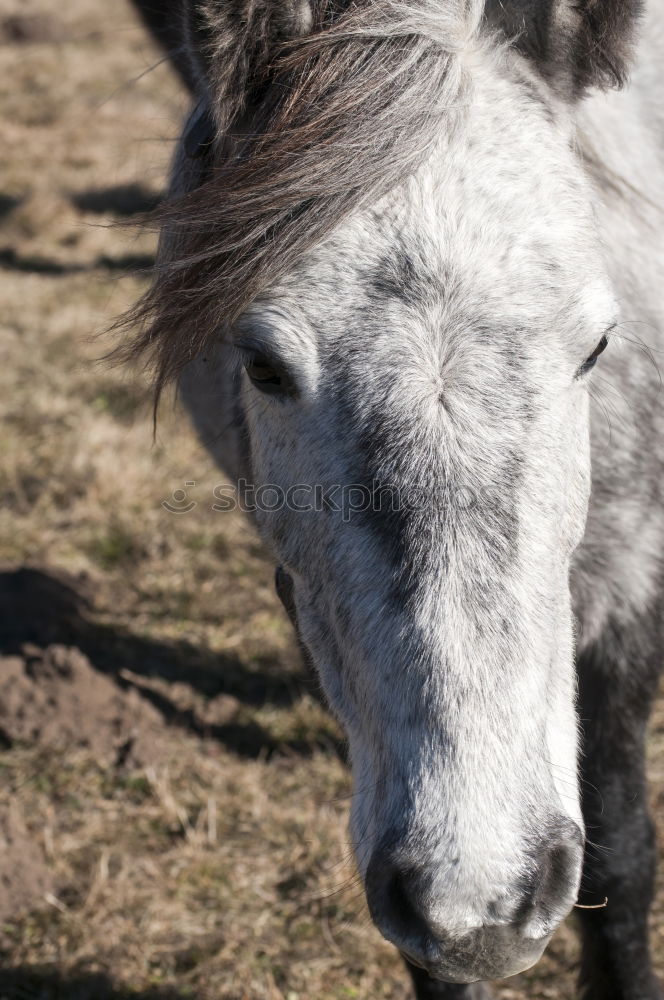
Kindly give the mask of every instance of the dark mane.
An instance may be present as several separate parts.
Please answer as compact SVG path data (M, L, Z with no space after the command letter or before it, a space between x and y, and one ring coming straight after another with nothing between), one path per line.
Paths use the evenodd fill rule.
M443 120L457 100L463 77L454 53L459 34L471 31L459 2L454 19L437 8L428 18L429 4L403 5L365 0L339 14L339 3L318 0L310 33L294 40L282 40L271 55L253 64L243 57L242 72L226 72L225 86L242 86L242 92L227 91L211 72L210 101L218 132L209 152L200 160L188 160L180 153L174 169L173 198L155 217L162 231L159 261L151 288L121 324L139 331L119 352L124 360L146 357L154 372L157 391L218 338L258 294L281 277L352 212L367 205L411 174L433 148ZM207 24L207 54L223 47ZM233 37L226 28L226 46ZM257 39L252 52L262 51ZM270 31L262 17L261 30Z

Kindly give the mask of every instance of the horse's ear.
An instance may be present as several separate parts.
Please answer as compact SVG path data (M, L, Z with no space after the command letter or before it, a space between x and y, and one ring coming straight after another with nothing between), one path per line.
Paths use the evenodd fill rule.
M309 32L312 21L311 0L233 0L184 0L184 30L189 57L195 69L202 97L208 102L222 132L258 100L267 82L270 62L280 44Z
M637 25L644 0L487 0L487 14L489 21L510 37L521 51L531 59L546 78L570 99L580 96L589 88L595 86L602 88L622 85L626 79Z

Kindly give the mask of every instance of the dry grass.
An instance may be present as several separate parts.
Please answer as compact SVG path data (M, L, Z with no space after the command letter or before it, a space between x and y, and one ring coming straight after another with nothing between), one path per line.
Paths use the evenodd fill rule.
M337 749L338 731L317 700L315 685L303 674L288 624L272 593L272 570L254 534L238 516L212 512L212 487L220 480L176 408L165 408L156 445L152 443L149 404L140 372L116 372L94 363L107 345L91 336L140 293L144 278L125 273L129 264L151 259L152 238L106 226L158 194L184 100L166 65L148 72L156 56L123 1L109 9L97 0L71 0L52 14L48 0L0 0L0 23L20 14L20 30L0 35L1 160L0 167L0 405L3 421L0 455L0 562L14 566L26 563L79 575L95 599L89 633L66 636L125 684L149 685L169 724L158 760L145 767L110 767L84 749L16 745L0 754L1 802L13 801L46 859L54 890L0 927L0 998L179 1000L322 1000L404 998L409 994L400 961L370 925L349 859L344 827L351 784ZM502 1000L572 997L576 944L570 928L564 928L536 970L496 990ZM171 515L159 503L192 479L197 508L188 515ZM660 704L652 738L652 773L660 788L664 769L664 710ZM48 607L34 606L35 628L48 617ZM664 959L664 919L656 950Z

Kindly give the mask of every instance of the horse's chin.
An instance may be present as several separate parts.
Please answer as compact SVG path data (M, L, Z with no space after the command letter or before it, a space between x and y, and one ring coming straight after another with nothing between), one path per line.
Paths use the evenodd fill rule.
M533 967L540 959L552 936L548 934L542 938L525 942L522 940L517 944L508 940L512 934L510 927L505 928L497 949L493 947L484 948L481 941L474 942L470 949L462 940L459 955L454 948L441 950L441 956L436 960L428 961L401 950L402 957L411 964L423 969L434 980L451 984L468 985L475 983L507 979L520 974Z

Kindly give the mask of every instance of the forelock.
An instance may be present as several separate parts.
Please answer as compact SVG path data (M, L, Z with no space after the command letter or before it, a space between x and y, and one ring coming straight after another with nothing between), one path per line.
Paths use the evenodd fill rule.
M478 31L482 5L476 0L451 0L442 4L426 0L361 0L352 4L315 0L310 34L281 42L263 66L261 81L252 80L253 95L261 98L253 108L229 122L224 134L219 129L203 166L176 160L174 189L188 189L160 211L158 219L162 232L160 259L151 289L123 322L140 330L122 354L133 358L147 354L155 370L158 389L221 337L255 297L294 267L306 251L320 243L352 213L370 205L413 173L432 151L446 121L454 115L466 81L458 53ZM240 109L249 103L242 94L235 102Z

